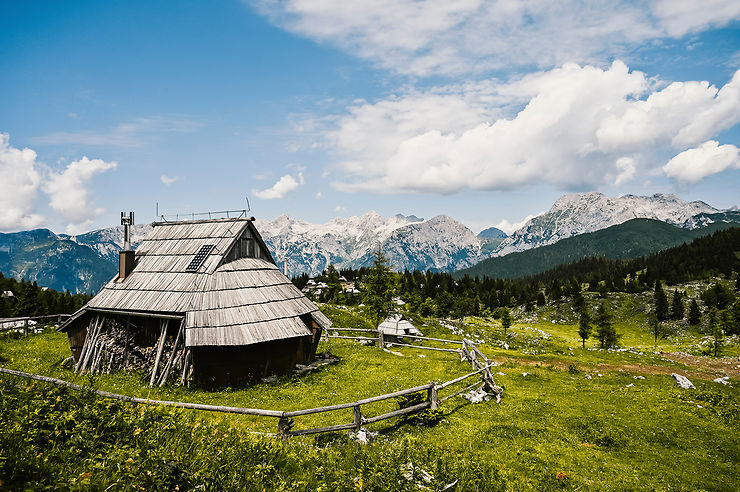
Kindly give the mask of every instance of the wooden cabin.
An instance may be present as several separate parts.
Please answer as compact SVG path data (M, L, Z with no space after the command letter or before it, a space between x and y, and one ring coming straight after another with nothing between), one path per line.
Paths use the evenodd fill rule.
M94 372L110 368L131 368L130 360L138 358L151 373L151 384L162 383L176 374L182 381L193 380L205 385L233 385L270 374L290 372L297 363L306 364L313 360L322 330L328 329L331 323L308 298L281 273L250 218L153 223L153 231L141 242L136 251L121 251L119 273L88 303L59 328L67 333L77 370Z

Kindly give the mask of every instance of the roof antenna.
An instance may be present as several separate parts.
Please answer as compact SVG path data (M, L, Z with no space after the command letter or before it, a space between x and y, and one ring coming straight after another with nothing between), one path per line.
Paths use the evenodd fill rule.
M121 223L124 227L124 240L123 251L131 251L130 234L130 226L134 224L134 212L132 211L127 214L125 212L121 212Z
M251 207L247 196L245 196L245 200L246 200L247 207L246 211L249 212L251 211Z

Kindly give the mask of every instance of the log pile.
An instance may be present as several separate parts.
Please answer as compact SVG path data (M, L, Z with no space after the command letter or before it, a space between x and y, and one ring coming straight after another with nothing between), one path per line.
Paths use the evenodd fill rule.
M169 379L176 379L181 384L188 382L192 366L192 360L190 352L185 345L184 322L181 322L176 337L167 336L168 320L161 320L160 325L160 335L155 345L149 347L136 345L134 336L136 327L126 320L121 321L103 316L96 316L90 322L81 354L75 366L75 372L97 374L121 370L135 370L144 371L149 374L150 385L163 386Z

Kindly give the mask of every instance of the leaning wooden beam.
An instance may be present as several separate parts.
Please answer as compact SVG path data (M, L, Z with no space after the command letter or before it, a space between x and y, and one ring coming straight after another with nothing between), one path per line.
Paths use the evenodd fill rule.
M198 410L272 417L283 417L283 412L279 411L234 407L200 404L184 402L153 400L127 396L89 388L65 381L53 378L21 372L0 367L0 373L33 379L63 386L76 390L80 390L91 391L96 394L105 397L140 404L168 406Z
M461 389L454 393L443 398L439 400L439 403L441 403L460 394L470 390L475 387L484 384L479 381L476 382Z
M180 324L173 347L172 351L163 371L163 375L161 377L159 383L160 388L165 384L170 373L175 355L178 351L179 344L184 330L185 322L185 318L183 318Z
M337 410L349 408L364 404L371 403L404 395L427 390L436 383L427 383L427 384L407 389L401 390L391 393L368 398L349 403L333 405L309 409L285 412L285 417L291 417Z
M89 345L89 341L96 322L97 321L97 317L91 318L86 331L85 338L81 352L79 358L75 367L75 373L80 371L87 352L90 348Z
M452 380L437 385L437 389L443 389L451 385L458 383L487 369L493 366L489 365L470 373Z
M163 320L159 323L161 323L162 328L154 364L151 375L150 382L150 386L153 386L156 380L157 373L161 356L163 351L166 340L167 328L168 324L168 320Z
M186 347L184 350L182 371L180 380L180 384L183 385L186 383L187 375L190 364L190 361L192 356L189 348Z
M90 338L86 343L89 347L82 362L80 370L82 372L86 371L91 357L92 356L96 346L96 342L98 333L102 324L101 318L97 316L94 324L90 334Z

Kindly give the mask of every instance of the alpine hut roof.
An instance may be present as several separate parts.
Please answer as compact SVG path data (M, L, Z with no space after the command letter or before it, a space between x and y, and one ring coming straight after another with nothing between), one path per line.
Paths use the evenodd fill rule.
M399 315L392 315L387 318L379 325L378 330L386 335L402 337L406 335L421 335L422 333L408 320L404 319Z
M185 346L249 345L266 341L312 335L304 319L312 318L323 330L332 324L278 268L251 220L244 218L154 223L152 232L141 242L135 253L135 268L122 280L117 277L108 282L96 296L61 327L64 331L87 312L108 312L135 316L178 315L185 316Z

